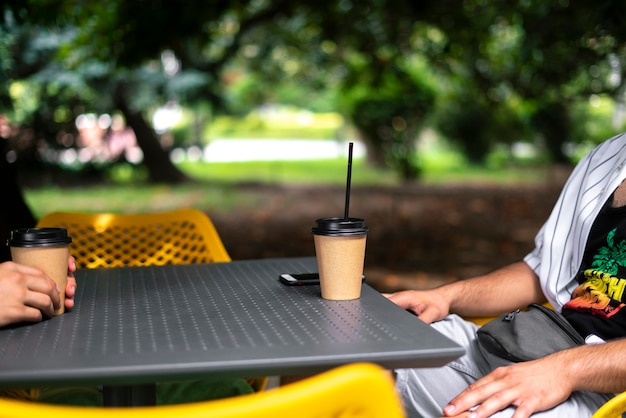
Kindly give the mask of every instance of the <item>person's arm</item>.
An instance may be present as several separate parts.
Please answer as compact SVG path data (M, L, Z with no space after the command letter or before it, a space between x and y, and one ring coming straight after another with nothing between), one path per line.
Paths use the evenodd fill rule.
M442 319L451 312L464 316L491 316L525 306L531 303L540 303L545 302L545 298L541 290L538 277L525 262L516 262L487 274L469 279L457 281L431 290L422 291L408 290L386 295L390 300L402 307L414 311L424 322L429 323Z
M626 349L626 340L621 339L602 344L586 345L558 352L538 360L519 363L497 369L473 384L452 400L444 410L445 416L467 416L473 418L488 417L511 404L517 407L515 418L528 418L532 413L549 409L563 402L575 391L587 391L605 393L618 393L626 390L626 365L619 360ZM470 413L468 409L479 406Z

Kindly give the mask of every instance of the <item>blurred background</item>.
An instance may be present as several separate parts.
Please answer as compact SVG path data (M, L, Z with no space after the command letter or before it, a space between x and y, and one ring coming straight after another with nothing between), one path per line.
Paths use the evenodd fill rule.
M553 1L420 0L414 1L371 0L363 4L349 0L126 1L122 0L4 0L0 8L0 124L2 191L1 236L3 244L10 228L33 225L43 214L56 210L133 213L195 206L211 216L233 259L314 255L310 229L316 217L342 215L348 143L355 142L351 215L365 218L370 227L365 273L380 290L430 286L489 270L525 255L573 165L589 148L625 129L626 26L619 19L626 14L626 3L609 0Z

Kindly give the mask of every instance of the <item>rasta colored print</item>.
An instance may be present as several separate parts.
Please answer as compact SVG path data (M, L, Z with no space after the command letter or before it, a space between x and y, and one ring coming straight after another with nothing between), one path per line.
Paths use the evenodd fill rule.
M589 269L583 273L588 280L576 288L572 295L572 299L563 307L581 312L588 312L608 318L615 314L624 307L624 303L611 303L611 300L620 301L626 284L626 280L595 270ZM614 298L619 297L619 299Z
M626 239L615 244L616 227L607 234L606 245L598 248L590 268L582 272L584 280L572 293L572 298L563 308L581 312L587 312L600 317L609 318L619 312L624 306L623 300L626 283L626 278L622 277L624 270L620 269L626 266Z

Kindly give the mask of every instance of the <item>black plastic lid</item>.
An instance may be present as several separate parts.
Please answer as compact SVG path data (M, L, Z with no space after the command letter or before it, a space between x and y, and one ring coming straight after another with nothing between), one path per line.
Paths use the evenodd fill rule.
M328 218L320 218L315 221L316 226L312 228L312 233L315 235L332 236L353 236L364 235L368 233L369 229L365 224L364 220L360 218L349 218L347 219L339 217L332 217Z
M67 229L63 228L24 228L11 231L10 236L6 244L11 247L31 247L50 246L65 245L71 243L72 239L67 233Z

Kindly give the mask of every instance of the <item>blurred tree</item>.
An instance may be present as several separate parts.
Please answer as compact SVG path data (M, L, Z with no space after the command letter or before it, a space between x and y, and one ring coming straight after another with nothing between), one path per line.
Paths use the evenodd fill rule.
M369 147L371 157L385 157L384 163L395 168L404 180L416 180L419 176L419 169L416 159L415 143L419 132L426 116L434 106L434 92L431 87L411 77L397 68L378 84L365 87L348 95L349 109L348 115Z
M404 74L396 82L417 78L416 70L426 74L437 89L455 86L459 102L473 94L485 115L492 115L509 101L528 101L538 114L530 119L543 133L555 160L562 160L562 143L572 138L565 123L557 130L545 131L547 110L557 108L547 104L560 103L563 109L556 121L568 114L569 104L585 94L608 92L623 101L624 30L617 18L626 6L610 0L582 0L578 3L530 1L434 0L398 3L387 0L374 0L358 5L350 0L274 0L240 0L229 2L214 0L95 1L29 0L6 0L2 5L18 23L63 35L50 63L64 70L64 76L84 70L83 89L74 84L80 103L115 103L136 131L153 179L180 181L146 120L151 107L172 98L190 104L208 101L217 112L225 108L234 67L253 74L265 84L247 90L247 96L270 101L278 97L278 86L286 81L304 86L312 97L320 97L318 91L337 91L341 98L365 88L383 92L392 74ZM497 136L478 134L479 142L467 134L459 140L480 143L473 151L486 152ZM402 96L415 94L410 83L405 91L395 90L397 104L410 114L413 103ZM376 145L386 143L383 136L367 133L372 153L390 151L397 148ZM509 114L500 123L520 124ZM29 80L41 76L44 66L31 73ZM414 63L424 56L429 64L420 66ZM402 147L400 153L414 153L413 147ZM95 68L104 71L99 76L88 72ZM45 84L46 94L57 80ZM161 58L169 53L176 59L167 61ZM384 94L387 100L393 100L388 89ZM354 107L345 112L355 118ZM307 103L301 98L290 98L296 102Z
M425 63L413 47L414 26L418 20L410 4L376 0L357 5L351 1L315 1L308 0L293 3L291 12L277 16L275 20L252 30L237 60L238 64L255 74L255 79L264 80L265 92L261 86L262 97L271 102L278 97L276 88L286 81L308 88L306 95L300 98L300 103L328 103L332 91L334 111L339 109L357 129L367 148L368 159L373 163L392 165L404 179L415 178L419 174L415 161L416 153L415 142L422 125L434 102L434 82Z
M349 3L336 2L250 1L229 2L196 0L182 3L164 0L127 2L119 0L71 2L48 0L31 0L27 2L8 2L7 6L20 21L47 27L63 28L73 36L59 47L55 59L74 70L97 63L109 65L107 76L100 79L98 95L113 97L116 108L122 111L136 134L152 179L160 181L179 181L180 176L168 161L145 120L146 103L140 103L144 93L139 83L147 83L141 77L165 51L171 51L181 69L171 71L165 81L159 80L151 86L164 98L174 97L187 103L209 101L216 109L223 109L225 93L224 73L232 61L245 62L249 69L259 68L270 95L275 93L273 81L278 77L297 76L299 81L305 80L310 92L340 85L338 80L346 79L344 86L350 88L360 83L378 83L383 74L390 74L395 58L407 50L393 45L408 45L405 37L409 35L412 22L405 20L396 23L397 7L387 12L386 2L378 1L365 7L354 7ZM373 152L393 150L395 161L406 149L374 145ZM346 53L335 53L332 39L337 39ZM321 75L332 63L336 73L329 76ZM302 61L293 61L294 51L302 51ZM273 61L282 70L274 73L272 64L264 64ZM339 67L349 61L348 73ZM346 19L353 19L353 24L345 26ZM398 96L398 104L409 103ZM407 147L405 152L414 153L413 147ZM319 49L318 40L323 42L324 48ZM91 85L93 80L87 78L85 84ZM415 128L406 132L415 133Z
M572 124L567 120L571 106L579 99L594 94L607 93L622 103L624 99L624 66L626 58L626 29L618 17L626 12L626 3L609 0L583 0L575 3L535 1L493 1L469 0L461 3L451 0L415 2L415 7L421 9L420 20L428 25L422 50L433 66L452 79L461 79L460 83L466 83L477 94L476 101L482 102L488 112L511 100L524 100L530 104L532 125L543 138L554 162L566 161L562 146L572 139Z

